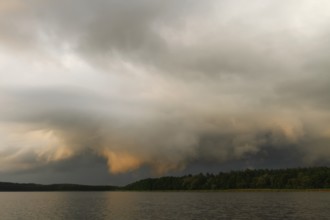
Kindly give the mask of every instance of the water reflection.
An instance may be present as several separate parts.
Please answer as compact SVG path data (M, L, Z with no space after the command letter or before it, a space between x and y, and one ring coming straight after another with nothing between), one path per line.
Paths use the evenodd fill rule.
M145 219L227 219L327 219L330 214L330 193L320 192L203 192L23 192L2 192L0 198L0 219L7 219L114 219L118 220Z

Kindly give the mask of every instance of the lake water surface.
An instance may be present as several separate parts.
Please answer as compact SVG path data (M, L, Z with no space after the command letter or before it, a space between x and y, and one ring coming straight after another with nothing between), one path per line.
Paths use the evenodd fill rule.
M49 219L80 219L107 219L122 220L139 219L143 220L152 219L169 219L188 220L192 219L201 220L206 219L210 220L217 219L324 219L330 219L330 192L0 192L0 219L40 219L44 220Z

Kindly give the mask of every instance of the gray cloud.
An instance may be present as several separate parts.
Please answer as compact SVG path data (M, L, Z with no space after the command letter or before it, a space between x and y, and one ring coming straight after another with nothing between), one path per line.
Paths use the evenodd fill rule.
M327 30L329 5L326 1L315 3L308 1L254 1L247 3L243 1L179 1L153 1L149 0L127 1L40 1L36 0L24 1L17 0L10 4L0 0L1 21L0 48L1 63L0 72L0 162L3 173L24 172L44 173L56 166L71 167L81 177L85 165L80 163L78 158L101 158L86 160L100 168L100 183L105 171L101 164L107 163L110 172L122 175L138 173L144 176L149 172L156 174L196 171L212 165L227 167L280 167L300 165L327 164L330 152L327 146L330 138L328 103L329 93Z

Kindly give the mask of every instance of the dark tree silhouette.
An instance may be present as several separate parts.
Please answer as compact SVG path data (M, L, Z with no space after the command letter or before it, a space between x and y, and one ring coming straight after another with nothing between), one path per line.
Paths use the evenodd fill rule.
M244 189L321 189L330 188L330 168L324 167L315 167L311 168L297 168L272 170L266 169L253 170L249 169L242 171L221 172L216 175L212 174L208 174L188 175L180 177L170 177L152 178L141 180L123 187L126 190L199 190Z

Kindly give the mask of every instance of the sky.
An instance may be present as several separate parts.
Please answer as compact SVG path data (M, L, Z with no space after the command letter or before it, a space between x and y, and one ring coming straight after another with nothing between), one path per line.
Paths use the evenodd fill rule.
M48 183L67 183L123 185L141 178L204 172L215 172L242 169L277 168L330 165L330 13L330 2L325 0L203 0L92 0L0 0L0 181Z

